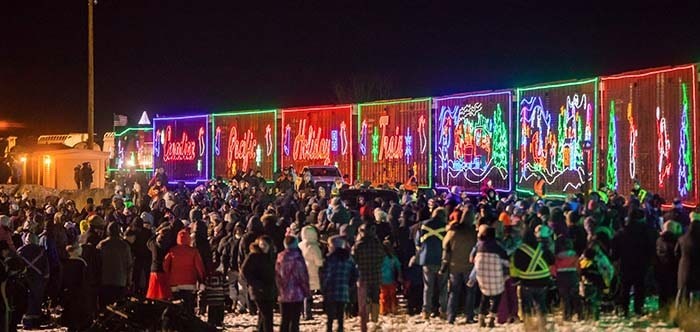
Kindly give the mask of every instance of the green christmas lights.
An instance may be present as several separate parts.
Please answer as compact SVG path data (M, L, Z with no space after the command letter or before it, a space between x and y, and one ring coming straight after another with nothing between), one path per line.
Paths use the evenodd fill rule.
M680 135L679 157L678 161L679 165L678 188L679 194L683 197L687 196L692 187L693 176L692 171L692 150L690 132L690 127L688 117L689 103L686 83L681 83L682 95L682 111Z
M508 169L508 162L509 158L508 151L509 147L507 126L503 120L501 105L497 103L496 109L493 115L493 138L492 136L493 144L493 152L492 159L495 168Z

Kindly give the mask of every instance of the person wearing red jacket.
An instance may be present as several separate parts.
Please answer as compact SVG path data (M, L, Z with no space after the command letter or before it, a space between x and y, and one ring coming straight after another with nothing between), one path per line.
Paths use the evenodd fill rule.
M174 299L178 299L182 300L187 311L194 314L195 293L197 282L203 282L205 275L205 268L201 257L197 249L192 247L190 235L186 230L181 230L177 235L177 245L171 248L165 258L163 265L164 271L168 278Z

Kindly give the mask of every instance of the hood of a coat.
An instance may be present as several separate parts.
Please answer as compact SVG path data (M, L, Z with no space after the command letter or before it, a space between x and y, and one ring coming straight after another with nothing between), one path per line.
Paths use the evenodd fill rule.
M317 232L315 228L311 226L306 226L302 228L301 233L301 237L302 241L309 242L317 242L318 240L318 236Z
M186 230L182 230L178 232L177 236L177 240L176 240L178 245L190 246L191 244L191 238L189 232L186 231Z

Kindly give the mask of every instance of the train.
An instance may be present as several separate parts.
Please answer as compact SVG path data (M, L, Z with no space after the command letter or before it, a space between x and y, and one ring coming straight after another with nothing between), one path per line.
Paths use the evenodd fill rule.
M368 181L375 185L401 183L414 176L420 188L447 189L457 187L470 193L479 193L486 181L499 193L533 194L537 183L546 184L546 198L562 199L573 193L607 189L628 194L635 180L648 190L668 199L679 198L687 205L698 204L697 126L697 63L640 70L611 75L488 91L470 92L450 95L375 101L365 103L236 111L153 118L152 126L128 128L116 134L115 168L130 168L148 173L162 167L172 182L200 183L219 176L226 178L242 171L259 170L267 180L288 166L336 165L349 182Z

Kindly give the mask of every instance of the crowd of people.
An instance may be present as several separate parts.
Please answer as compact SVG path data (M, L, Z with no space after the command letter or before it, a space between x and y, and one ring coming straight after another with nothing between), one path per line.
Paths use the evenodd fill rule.
M643 315L646 297L656 294L662 307L688 305L700 292L700 211L690 210L675 200L671 209L662 210L662 199L642 189L637 182L632 193L618 194L607 189L571 196L564 201L549 201L534 197L501 196L486 184L481 195L471 197L455 188L447 192L405 190L402 186L383 186L380 191L356 190L354 195L342 195L346 190L367 188L368 183L346 183L339 177L331 187L316 186L308 174L297 175L289 168L269 183L253 170L226 181L218 178L191 190L183 182L172 188L162 168L148 182L129 178L123 186L117 186L113 197L97 203L90 198L80 210L72 200L55 199L42 202L0 191L0 276L2 295L0 319L6 331L38 328L60 312L59 323L72 331L86 330L107 306L129 295L147 299L179 302L188 313L205 316L209 324L222 329L225 313L257 315L257 331L273 331L273 312L281 313L280 331L298 331L301 319L310 320L322 307L328 331L342 331L345 317L359 317L362 332L381 315L422 315L421 319L491 326L521 322L527 315L547 315L560 305L564 320L597 320L604 309L622 316ZM399 293L406 299L405 308L399 308Z

